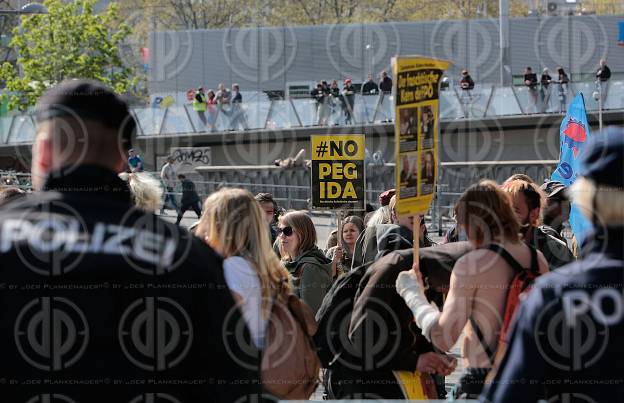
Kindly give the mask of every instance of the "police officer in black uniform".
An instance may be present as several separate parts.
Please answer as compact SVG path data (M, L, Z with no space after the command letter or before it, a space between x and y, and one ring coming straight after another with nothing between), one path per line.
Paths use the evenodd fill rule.
M550 402L610 402L621 401L624 390L624 242L624 129L612 127L603 133L596 134L582 154L583 164L580 177L571 188L573 198L593 223L593 231L583 244L582 259L554 272L540 276L518 311L509 341L509 348L494 381L481 398L488 402L535 402L541 399Z
M75 80L64 82L47 92L36 107L37 132L33 149L32 170L35 193L2 209L0 215L0 398L3 402L168 402L191 403L202 401L227 402L248 402L259 391L258 356L224 279L221 258L186 231L133 207L129 190L116 174L123 170L136 124L125 103L106 86L94 81Z

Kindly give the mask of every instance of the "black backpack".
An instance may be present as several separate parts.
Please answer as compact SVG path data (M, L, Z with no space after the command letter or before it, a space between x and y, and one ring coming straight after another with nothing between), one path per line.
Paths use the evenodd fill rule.
M355 297L361 281L366 271L372 262L358 267L357 267L335 281L330 289L325 296L319 309L316 314L316 320L318 324L318 328L314 338L317 348L317 353L323 368L329 368L330 365L342 350L342 345L348 338L349 325Z

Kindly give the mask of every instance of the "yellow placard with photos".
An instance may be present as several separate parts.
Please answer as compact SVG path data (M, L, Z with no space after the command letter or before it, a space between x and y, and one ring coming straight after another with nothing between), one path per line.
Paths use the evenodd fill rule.
M439 84L444 72L450 66L448 61L415 56L401 56L392 58L394 82L396 170L395 169L397 202L396 209L398 215L414 215L424 213L428 210L434 195L438 173L439 115Z

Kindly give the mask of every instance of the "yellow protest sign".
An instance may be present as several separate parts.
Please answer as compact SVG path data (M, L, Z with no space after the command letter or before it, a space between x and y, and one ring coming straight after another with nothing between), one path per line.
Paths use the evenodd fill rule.
M439 83L449 64L447 61L414 56L393 57L392 62L394 78L395 110L395 138L397 206L396 204L397 215L416 215L427 211L433 199L438 171L439 104Z
M311 135L312 165L311 181L312 185L312 207L316 209L337 209L342 208L350 210L363 210L365 205L365 173L364 166L365 144L363 135Z

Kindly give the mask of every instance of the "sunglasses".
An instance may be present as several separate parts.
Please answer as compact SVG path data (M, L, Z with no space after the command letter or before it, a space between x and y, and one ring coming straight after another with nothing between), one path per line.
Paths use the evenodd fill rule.
M278 226L277 231L278 236L281 234L288 237L293 235L293 228L290 226L285 226L287 227L279 228Z

